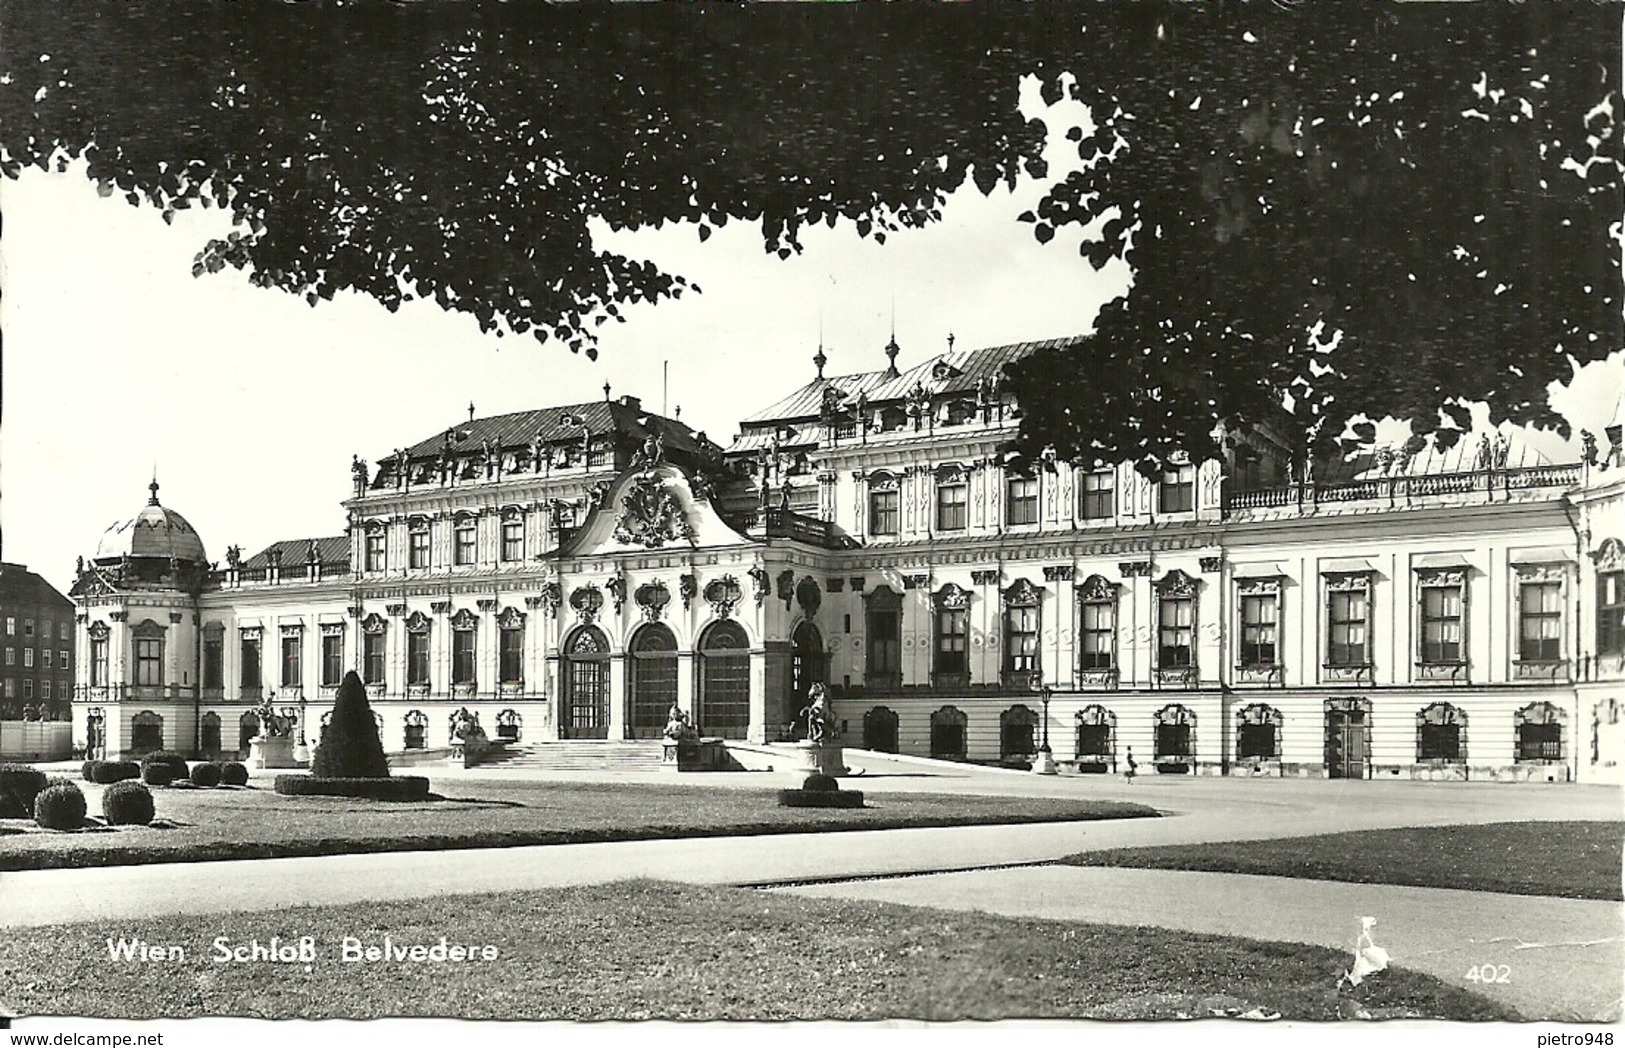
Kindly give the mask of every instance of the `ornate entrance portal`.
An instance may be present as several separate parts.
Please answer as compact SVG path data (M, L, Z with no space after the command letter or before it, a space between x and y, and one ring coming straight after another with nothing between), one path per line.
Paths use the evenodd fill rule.
M629 672L628 737L636 739L656 739L661 737L669 711L677 700L677 642L670 629L661 624L656 623L643 626L633 637L630 646L628 665Z
M746 737L750 721L750 671L748 641L743 629L731 620L713 624L701 638L699 654L700 671L699 690L696 705L696 720L702 734L743 741Z

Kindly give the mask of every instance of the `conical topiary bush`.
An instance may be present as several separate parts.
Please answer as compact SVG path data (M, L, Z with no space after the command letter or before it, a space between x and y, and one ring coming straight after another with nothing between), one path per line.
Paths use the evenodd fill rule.
M389 776L390 771L364 685L356 672L347 673L338 691L334 708L322 740L315 753L311 768L311 776L325 778L381 778Z

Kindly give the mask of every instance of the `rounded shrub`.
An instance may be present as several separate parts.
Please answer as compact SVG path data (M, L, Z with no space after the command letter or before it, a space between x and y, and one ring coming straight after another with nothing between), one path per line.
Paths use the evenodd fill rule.
M805 778L801 788L805 791L812 792L834 792L839 790L839 783L834 777L821 773L812 773Z
M56 830L76 830L84 825L87 808L85 796L78 786L69 781L43 789L34 799L34 818L39 827Z
M185 758L179 754L172 751L160 751L149 752L141 759L141 765L144 772L147 767L153 765L165 765L171 769L170 781L186 778L188 774L188 764Z
M195 786L204 787L215 787L221 784L222 778L222 770L219 764L211 762L203 762L192 767L190 773L190 780Z
M150 825L155 813L155 804L150 790L138 781L120 781L109 786L102 794L102 806L104 817L109 825Z
M221 766L221 784L231 786L245 786L248 781L248 770L244 764L235 761L226 763Z
M45 773L29 765L15 764L0 764L0 818L29 818L33 816L36 796L47 786L47 777Z
M108 784L121 781L140 778L141 772L140 765L132 761L98 761L92 771L93 781L98 784Z
M81 767L81 778L87 782L94 782L94 771L96 766L102 762L92 759L84 762Z
M167 786L177 778L174 768L166 763L147 763L140 766L140 779L149 786Z

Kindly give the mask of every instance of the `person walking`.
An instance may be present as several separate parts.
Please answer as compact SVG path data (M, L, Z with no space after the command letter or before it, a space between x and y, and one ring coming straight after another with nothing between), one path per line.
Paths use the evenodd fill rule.
M1137 763L1133 755L1132 748L1128 747L1126 755L1126 762L1125 779L1128 784L1132 784L1137 774Z

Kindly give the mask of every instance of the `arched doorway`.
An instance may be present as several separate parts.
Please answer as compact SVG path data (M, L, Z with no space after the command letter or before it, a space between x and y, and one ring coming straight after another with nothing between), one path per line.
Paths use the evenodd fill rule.
M699 670L699 686L696 698L696 723L703 734L741 740L746 737L750 721L750 673L748 640L742 627L731 621L721 621L709 627L701 637L698 654Z
M563 672L563 704L559 737L567 739L606 739L608 735L609 710L608 706L609 644L603 632L592 626L582 626L570 635L564 647Z
M671 630L661 623L649 623L633 634L628 653L628 737L636 739L656 739L661 737L670 710L677 700L677 641Z
M260 729L260 722L256 713L252 711L242 713L239 719L239 740L238 753L245 756L250 752L252 739L258 736Z
M141 711L134 716L132 724L131 750L138 755L163 749L163 717L152 711Z
M864 748L879 752L894 753L898 752L898 714L884 705L872 708L863 715Z
M202 755L211 759L218 758L222 747L221 720L217 713L211 711L206 713L201 717L199 747Z
M809 621L804 621L797 626L792 635L791 680L793 706L799 726L806 727L799 713L807 705L810 688L814 683L827 683L827 659L821 634L816 625Z

